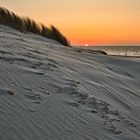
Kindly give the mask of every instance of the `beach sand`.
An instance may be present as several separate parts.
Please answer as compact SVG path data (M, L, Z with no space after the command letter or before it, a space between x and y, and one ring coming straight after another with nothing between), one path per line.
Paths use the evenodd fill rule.
M140 61L124 57L117 57L104 55L98 52L92 53L85 51L79 51L75 48L65 47L55 41L44 38L40 36L28 33L21 33L5 26L0 26L0 139L5 140L139 140L140 138Z

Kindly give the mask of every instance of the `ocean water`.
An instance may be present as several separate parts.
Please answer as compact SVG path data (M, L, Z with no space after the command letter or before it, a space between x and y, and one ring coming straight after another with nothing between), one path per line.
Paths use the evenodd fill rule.
M87 49L100 50L104 51L109 55L114 55L129 56L140 56L140 46L98 46L94 47L86 47Z

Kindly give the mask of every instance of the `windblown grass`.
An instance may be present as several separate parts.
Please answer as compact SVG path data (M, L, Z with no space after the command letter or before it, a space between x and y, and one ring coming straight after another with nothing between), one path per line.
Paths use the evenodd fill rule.
M13 28L19 30L17 31L25 32L29 32L37 34L47 38L56 40L57 41L66 46L70 46L70 43L64 35L55 27L53 25L49 28L42 24L39 24L37 23L33 20L27 17L22 17L18 16L12 12L4 8L1 8L0 6L0 24L2 24Z

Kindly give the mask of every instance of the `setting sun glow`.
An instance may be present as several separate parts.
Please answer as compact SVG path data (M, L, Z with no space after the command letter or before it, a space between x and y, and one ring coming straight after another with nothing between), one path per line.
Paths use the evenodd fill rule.
M92 44L97 45L140 45L140 0L72 0L68 1L64 0L29 0L20 1L18 0L1 0L0 5L13 11L19 15L24 16L28 16L34 19L38 22L42 22L44 24L48 25L52 24L59 28L62 32L70 41L72 45L80 45L91 46ZM87 42L86 44L83 42Z

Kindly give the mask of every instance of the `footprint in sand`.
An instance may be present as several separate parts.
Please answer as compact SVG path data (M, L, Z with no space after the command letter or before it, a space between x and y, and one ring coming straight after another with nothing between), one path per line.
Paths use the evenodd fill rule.
M39 87L44 95L50 95L50 92L45 89L46 88L40 87Z
M10 95L14 95L16 93L13 91L9 90L7 91Z
M41 96L41 94L39 94L32 92L28 92L30 93L26 93L25 96L26 98L32 101L34 102L32 103L40 104L42 99Z
M136 125L132 122L128 120L125 119L121 121L121 122L130 127L136 127Z
M0 88L0 95L14 95L15 93L13 90L5 89Z

